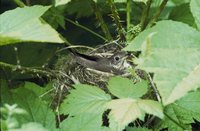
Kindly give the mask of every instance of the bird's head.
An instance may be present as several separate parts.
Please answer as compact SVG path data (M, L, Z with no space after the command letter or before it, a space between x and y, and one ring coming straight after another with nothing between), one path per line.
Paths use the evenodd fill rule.
M119 51L121 52L118 52L113 55L109 58L110 63L110 67L111 66L116 69L121 70L123 70L131 66L130 65L130 64L127 63L126 58L128 57L128 53L124 51Z

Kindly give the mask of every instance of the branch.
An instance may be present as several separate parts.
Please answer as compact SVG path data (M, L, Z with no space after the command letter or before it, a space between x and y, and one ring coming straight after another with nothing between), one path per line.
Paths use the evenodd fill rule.
M102 39L106 41L107 39L93 31L88 28L84 26L79 24L79 23L73 21L67 18L65 18L65 20L83 29L89 32Z
M36 69L28 67L23 67L18 65L14 65L2 62L0 62L0 69L4 70L5 69L12 71L16 71L21 73L22 74L33 74L38 76L42 76L51 78L55 78L57 76L52 72L48 71L39 69Z
M152 87L157 99L161 104L162 102L162 101L159 93L156 87L156 86L153 81L149 73L145 73L145 75L148 79L151 85L151 87ZM151 116L151 117L144 125L144 127L148 126L156 117L155 116Z

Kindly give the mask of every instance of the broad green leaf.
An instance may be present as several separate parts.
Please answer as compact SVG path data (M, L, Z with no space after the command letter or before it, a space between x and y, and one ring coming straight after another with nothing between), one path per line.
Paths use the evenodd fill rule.
M142 96L147 92L147 88L148 86L146 81L142 81L138 83L134 84L132 81L127 78L119 77L114 77L110 79L108 83L108 88L110 92L114 95L119 98L131 98L136 99Z
M157 116L161 118L163 118L162 108L160 104L160 103L150 100L138 100L127 98L123 98L125 99L121 99L113 100L107 103L107 108L111 109L111 111L109 115L109 119L111 124L110 128L112 128L114 127L114 130L122 130L131 122L137 119L137 118L142 119L144 119L144 115L145 113L149 113ZM117 123L117 126L112 126L114 125L111 123Z
M154 73L154 81L156 84L159 92L162 98L164 105L170 104L177 100L186 95L189 91L197 89L200 85L200 32L199 32L185 24L179 22L167 21L162 21L157 23L157 25L143 32L130 43L125 49L129 51L137 51L142 50L142 53L139 59L135 61L139 64L137 67L138 68ZM148 49L143 48L145 45L148 46ZM150 34L154 33L154 35Z
M196 24L199 30L200 30L200 1L198 0L191 0L190 5L191 11L195 19Z
M192 116L199 121L200 121L200 91L198 90L199 91L192 92L187 95L176 102L176 105L180 107L185 109L186 110L188 111L186 112L193 114Z
M70 94L67 97L64 101L61 106L61 111L62 113L72 115L72 116L75 115L83 113L96 113L100 115L102 114L105 109L105 105L109 100L110 102L111 97L102 90L100 88L93 86L83 84L79 84L74 86L76 89L71 90Z
M194 120L195 119L198 121L200 121L200 91L196 91L190 93L176 102L176 103L168 105L165 109L165 114L169 115L161 122L161 126L160 129L165 128L169 128L167 129L172 130L183 131L184 129L183 129L171 120L171 119L172 118L174 120L184 127L185 129L191 130L191 126L190 125L191 123L195 123Z
M161 104L156 101L150 100L138 100L138 103L137 101L139 108L140 106L140 109L144 111L146 113L154 115L160 117L158 118L163 118L164 117Z
M110 123L114 123L112 121L116 122L117 124L117 129L115 128L114 130L123 130L129 123L137 119L138 118L143 118L144 116L144 115L140 109L137 105L137 104L136 100L130 99L131 98L127 98L125 99L113 100L107 104L108 108L112 110L111 111L109 115L109 119ZM109 127L112 129L113 127L113 125Z
M200 87L197 86L200 86L200 65L198 65L193 71L188 74L188 76L186 76L186 77L182 79L182 81L177 84L174 89L169 96L167 102L168 103L174 102L176 100L186 95L189 91L194 90L195 90Z
M63 131L93 131L95 128L95 131L109 131L109 128L100 126L102 125L102 117L95 114L88 113L90 114L82 114L74 117L70 117L63 121L61 124L60 130Z
M46 42L63 43L64 41L60 38L58 33L50 26L44 21L39 17L44 14L50 7L48 6L40 6L36 6L20 8L15 8L17 9L7 11L0 15L0 20L1 18L0 24L1 28L0 29L0 45L13 44L13 43L24 42L28 42L26 41L33 42Z
M170 105L169 104L165 110L165 114L167 114L167 115L163 121L159 121L161 122L160 125L159 129L163 129L168 128L168 130L177 131L182 131L186 130L191 131L191 127L190 123L194 123L193 118L190 113L185 110L184 109L179 107L174 104ZM179 123L182 126L177 125L175 122ZM171 120L172 118L173 120L173 121Z
M23 124L21 128L17 129L11 129L8 131L49 131L49 130L45 128L39 123L33 122L29 122L31 123Z
M55 6L63 5L68 3L72 0L55 0Z
M40 123L45 127L52 130L56 128L56 125L55 116L53 112L47 103L40 98L41 92L39 89L39 87L41 91L42 89L43 88L38 86L38 85L31 83L25 83L25 85L20 87L16 89L8 90L8 86L5 85L1 86L1 102L4 103L13 104L17 104L19 108L25 109L24 110L28 113L25 115L21 115L16 117L20 124L26 123L29 122L36 122Z

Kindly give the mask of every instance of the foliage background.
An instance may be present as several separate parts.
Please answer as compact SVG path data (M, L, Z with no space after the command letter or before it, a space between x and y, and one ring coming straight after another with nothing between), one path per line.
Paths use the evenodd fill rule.
M41 27L36 34L34 26L28 30L23 30L27 21L19 20L25 16L30 17L30 22L36 22L32 15L14 10L22 4L15 4L21 0L2 0L1 3L0 60L1 96L1 130L75 130L121 130L125 129L129 131L134 130L159 130L163 129L174 130L198 130L200 118L200 93L198 88L200 87L200 20L200 4L198 0L119 0L114 1L120 21L114 21L114 10L109 3L110 0L93 1L89 0L50 0L22 0L25 4L30 6L37 5L42 5L46 7L36 7L43 17L39 15L35 18L41 23ZM119 77L115 77L109 80L108 85L109 92L118 99L112 99L112 97L101 90L97 87L92 87L88 85L75 85L75 87L61 105L60 109L52 110L49 105L54 97L51 93L53 85L52 79L44 75L24 72L17 68L24 67L30 69L43 69L47 72L52 69L59 56L55 55L58 50L65 47L64 41L57 35L59 34L73 45L82 45L93 47L104 44L106 39L110 41L118 39L121 33L117 22L119 22L125 31L126 41L126 47L123 49L134 53L141 50L141 55L134 62L138 64L137 68L145 70L146 72L154 73L153 81L156 85L161 98L158 102L141 98L150 88L147 83L153 82L149 80L134 85L130 80ZM15 28L9 29L6 23L17 23L18 31L24 32L18 43L14 40L18 34L13 36L12 32ZM99 8L100 14L105 22L110 34L102 29L102 22L99 16L95 16L98 11L94 9L94 4ZM109 120L109 124L102 123L102 115L108 108L111 112L106 115ZM45 24L49 24L48 29L43 31L48 39L42 35L34 36L43 32L39 30L43 28ZM146 121L145 113L154 115L153 122ZM6 18L2 15L12 9L14 15ZM150 1L149 14L145 18L145 11L148 7ZM167 2L163 9L161 7L165 1ZM59 5L55 7L47 7L50 5ZM10 63L12 68L5 65ZM59 114L66 114L63 118ZM123 86L117 86L124 82ZM53 34L49 34L52 30ZM93 33L101 35L101 37ZM78 24L73 22L78 21Z

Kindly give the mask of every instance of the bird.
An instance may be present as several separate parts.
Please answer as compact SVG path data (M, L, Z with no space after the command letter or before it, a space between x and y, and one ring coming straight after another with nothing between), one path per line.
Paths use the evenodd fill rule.
M108 57L97 56L93 56L82 54L71 49L70 48L70 52L71 52L74 59L77 64L82 65L82 66L93 70L109 73L116 75L121 75L125 73L127 68L130 66L127 62L126 59L128 57L128 53L124 51L120 51L115 53L112 55Z

